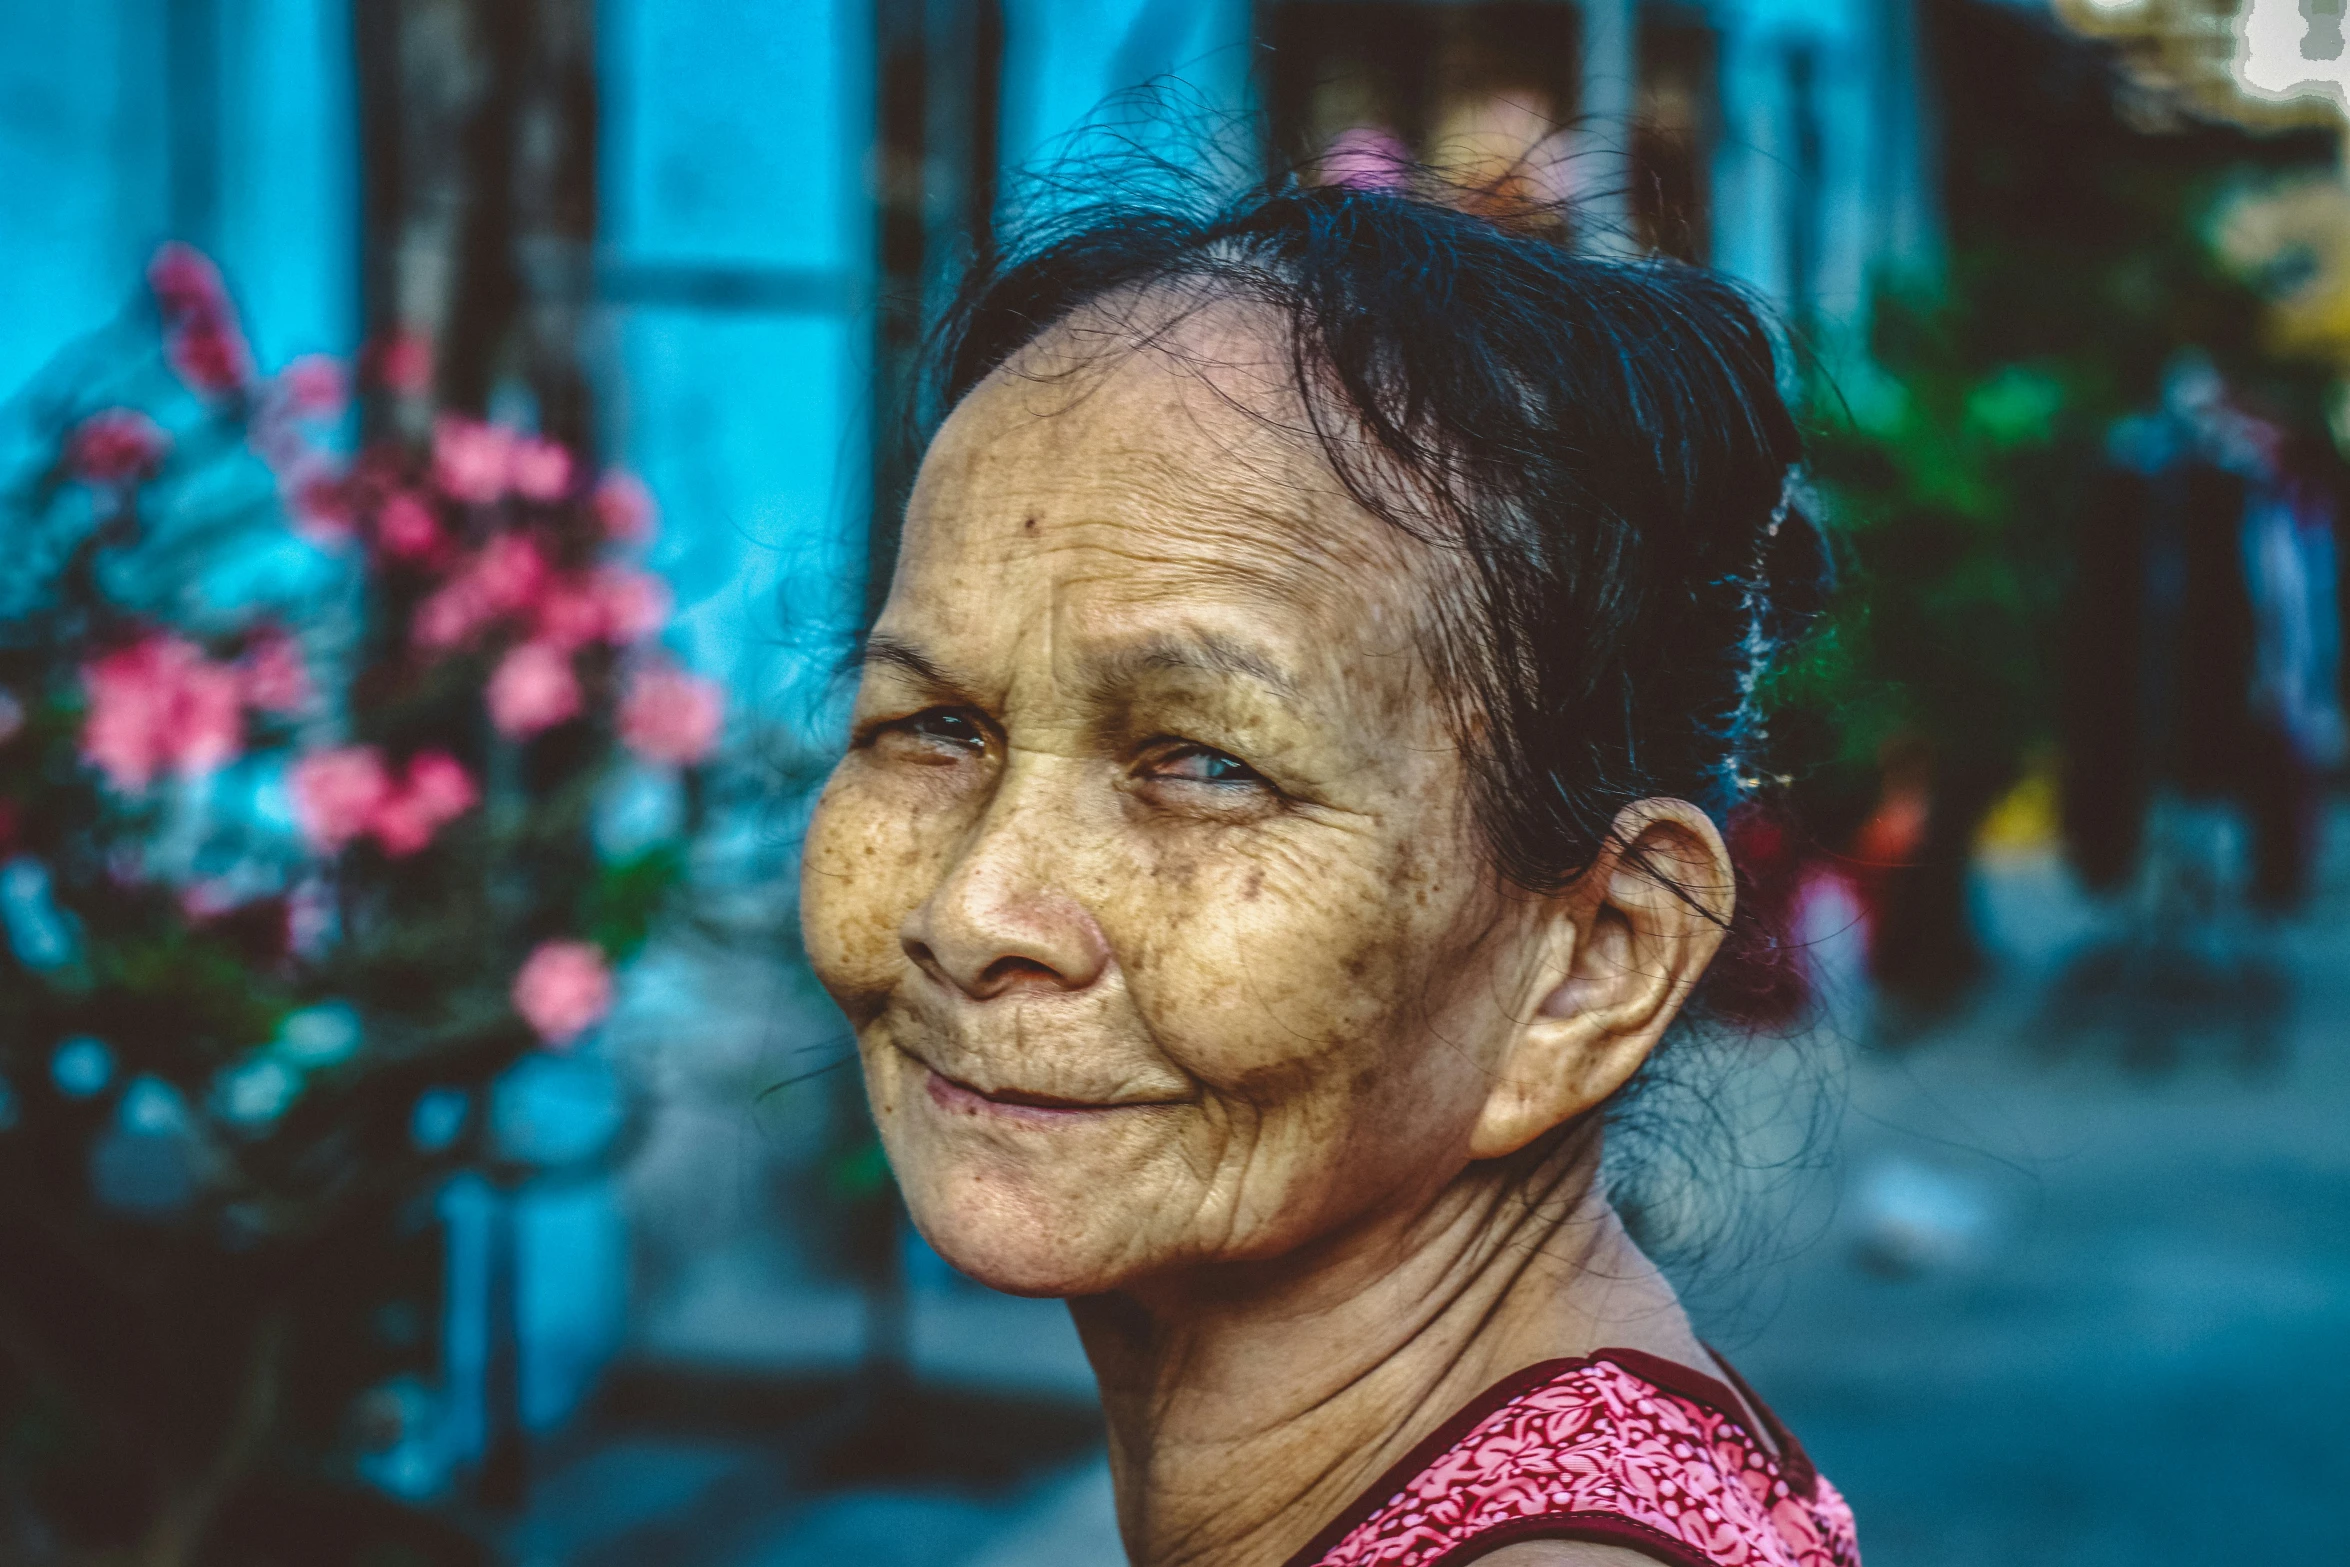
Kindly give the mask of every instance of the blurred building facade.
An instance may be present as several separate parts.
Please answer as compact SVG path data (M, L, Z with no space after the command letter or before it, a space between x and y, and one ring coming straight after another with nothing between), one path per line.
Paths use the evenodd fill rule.
M1157 83L1202 112L1261 127L1266 163L1309 167L1338 137L1372 132L1428 156L1508 157L1566 127L1565 185L1616 238L1716 265L1748 281L1821 343L1856 342L1873 276L1934 265L1933 140L1910 0L884 0L601 0L591 8L538 4L592 24L592 235L582 256L548 262L580 297L577 325L601 445L646 477L667 519L655 557L686 611L685 655L786 731L814 726L836 651L864 596L867 548L905 471L889 433L921 330L1030 169L1121 90ZM11 0L0 22L0 386L20 385L61 345L122 309L154 244L176 236L214 252L243 300L265 369L307 350L346 352L403 321L412 304L369 280L394 243L374 209L367 76L391 20L428 32L505 0ZM612 1303L627 1286L620 1213L717 1255L771 1224L791 1185L764 1165L806 1166L788 1137L742 1129L775 1030L824 1030L819 1009L795 1003L766 1018L695 1016L765 1006L762 988L718 1004L683 980L660 1005L664 1116L631 1194L572 1185L517 1219L525 1418L558 1422L625 1331ZM475 1196L452 1199L452 1349L477 1358L482 1219ZM745 1313L682 1300L640 1312L672 1354L696 1352L696 1321L741 1321ZM656 1245L639 1294L692 1293L695 1260ZM423 1462L398 1484L428 1490L438 1470Z
M1857 320L1876 271L1931 267L1935 245L1930 127L1909 0L828 0L752 7L701 0L602 0L593 8L594 237L586 344L606 445L643 469L672 519L662 562L694 616L700 661L767 695L802 662L797 628L840 612L839 583L860 573L873 462L875 395L923 315L1028 169L1121 89L1158 82L1210 114L1262 114L1268 159L1306 166L1336 135L1375 128L1428 155L1573 126L1572 193L1649 245L1713 264L1751 282L1793 319L1833 328ZM246 304L265 364L311 349L348 351L408 305L365 296L368 167L359 66L382 13L464 12L457 0L98 0L0 10L0 340L0 386L17 387L64 341L103 322L131 297L141 259L163 237L185 238L217 254Z

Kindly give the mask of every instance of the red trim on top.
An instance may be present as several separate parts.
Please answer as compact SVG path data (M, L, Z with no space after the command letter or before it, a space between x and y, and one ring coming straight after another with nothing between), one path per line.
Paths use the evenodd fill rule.
M1291 1557L1284 1567L1312 1567L1344 1538L1492 1413L1570 1370L1589 1364L1597 1356L1537 1363L1505 1377L1480 1393L1382 1474L1307 1545Z
M1679 1363L1635 1350L1608 1349L1595 1352L1589 1359L1608 1361L1662 1389L1718 1413L1735 1425L1768 1458L1775 1446L1780 1473L1792 1492L1807 1502L1816 1500L1817 1472L1801 1445L1724 1357L1705 1346L1730 1379L1731 1386ZM1746 1411L1750 1407L1772 1441L1767 1445L1757 1441Z
M1492 1414L1535 1389L1598 1363L1609 1363L1660 1389L1719 1414L1753 1440L1746 1408L1750 1404L1781 1452L1780 1471L1792 1491L1810 1501L1816 1493L1816 1470L1793 1437L1720 1355L1714 1356L1738 1389L1685 1365L1637 1349L1609 1347L1581 1356L1540 1362L1504 1377L1473 1399L1401 1458L1285 1563L1283 1567L1311 1567ZM1555 1518L1535 1517L1517 1521L1454 1548L1428 1567L1454 1567L1511 1541L1533 1538L1581 1539L1631 1546L1678 1567L1712 1567L1674 1540L1631 1520L1596 1514L1576 1514Z
M1818 1470L1800 1442L1730 1362L1710 1345L1705 1346L1733 1386L1764 1425L1777 1448L1781 1473L1793 1492L1808 1503L1817 1500Z

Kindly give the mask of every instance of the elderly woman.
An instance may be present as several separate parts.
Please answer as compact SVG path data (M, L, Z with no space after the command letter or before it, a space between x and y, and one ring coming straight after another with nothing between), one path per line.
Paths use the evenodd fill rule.
M1607 1113L1692 1003L1739 978L1740 922L1720 814L1735 797L1755 678L1819 571L1817 538L1786 502L1797 444L1764 331L1733 289L1691 268L1584 257L1529 232L1395 192L1288 186L1192 218L1127 210L1081 216L981 281L947 345L945 418L920 465L888 594L865 643L850 748L828 783L805 846L803 922L815 970L856 1027L873 1111L916 1224L947 1260L998 1290L1068 1299L1103 1392L1125 1546L1144 1567L1858 1563L1849 1512L1781 1427L1695 1337L1667 1282L1627 1236L1598 1179Z

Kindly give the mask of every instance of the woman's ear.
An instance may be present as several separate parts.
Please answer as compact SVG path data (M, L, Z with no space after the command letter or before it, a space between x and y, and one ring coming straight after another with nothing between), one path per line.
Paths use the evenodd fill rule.
M1685 801L1661 798L1637 802L1618 813L1604 848L1587 872L1547 910L1532 1002L1500 1060L1495 1081L1471 1138L1472 1158L1502 1157L1600 1103L1630 1078L1658 1043L1720 946L1735 908L1734 871L1721 834L1706 813Z

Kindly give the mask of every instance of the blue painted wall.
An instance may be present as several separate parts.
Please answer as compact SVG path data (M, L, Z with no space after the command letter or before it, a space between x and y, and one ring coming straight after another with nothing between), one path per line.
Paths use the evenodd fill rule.
M747 6L724 0L604 0L598 15L604 114L602 270L610 285L614 362L605 407L613 449L645 475L669 520L654 559L677 589L693 661L728 678L741 701L785 722L797 721L812 694L806 674L822 664L858 597L866 506L864 483L870 230L863 155L872 138L871 19L863 0L805 0L791 5Z
M14 0L0 8L0 343L0 391L12 391L70 339L103 324L135 296L144 260L164 238L184 238L214 253L228 269L265 368L309 350L348 351L356 334L356 181L347 0L79 0L71 5Z

